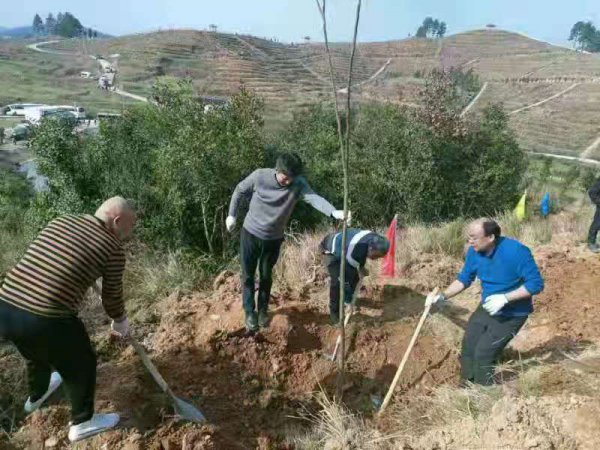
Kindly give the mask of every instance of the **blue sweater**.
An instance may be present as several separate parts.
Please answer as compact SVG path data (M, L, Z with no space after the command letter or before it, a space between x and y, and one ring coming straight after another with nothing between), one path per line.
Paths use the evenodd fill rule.
M534 296L543 290L544 284L538 268L530 251L527 247L516 240L504 237L500 237L492 253L488 255L476 252L471 246L468 250L464 266L457 278L466 288L470 286L476 277L480 279L482 287L482 303L490 295L510 292L522 286ZM510 302L500 311L499 315L509 317L528 316L533 310L532 297Z

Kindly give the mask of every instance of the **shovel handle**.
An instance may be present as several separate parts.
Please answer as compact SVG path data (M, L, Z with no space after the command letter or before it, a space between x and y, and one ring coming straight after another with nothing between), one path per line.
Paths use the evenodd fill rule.
M142 362L145 367L162 390L174 400L178 399L173 393L168 385L162 376L161 376L156 367L152 362L143 348L131 335L129 341L140 358Z
M382 415L392 397L394 391L404 369L406 363L423 325L431 308L431 304L427 304L424 310L413 335L392 382L385 397L378 414ZM433 296L438 294L439 290L440 289L436 288L428 295Z

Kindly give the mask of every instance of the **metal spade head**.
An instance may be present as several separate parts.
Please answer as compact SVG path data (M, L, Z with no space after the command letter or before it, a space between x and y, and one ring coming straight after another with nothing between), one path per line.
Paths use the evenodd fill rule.
M174 401L174 408L177 415L186 420L197 423L202 423L206 422L206 419L202 413L198 409L192 405L177 397Z

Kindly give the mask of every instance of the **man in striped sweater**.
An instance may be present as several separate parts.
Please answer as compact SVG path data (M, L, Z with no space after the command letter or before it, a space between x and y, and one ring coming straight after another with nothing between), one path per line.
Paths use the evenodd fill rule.
M390 244L387 238L371 231L348 228L346 239L346 257L344 299L345 305L350 303L360 277L360 271L364 271L367 258L376 259L384 257L388 252ZM335 232L327 235L320 243L320 249L327 257L326 263L330 279L330 319L332 325L339 325L339 313L340 283L342 245L342 232Z
M64 382L71 405L72 419L68 435L72 443L114 427L119 421L118 414L94 414L94 401L96 378L96 357L83 323L77 316L78 309L86 291L98 278L102 277L102 305L112 320L111 328L115 333L124 337L128 335L129 329L122 296L122 276L126 261L121 241L127 237L135 224L136 216L128 202L120 197L114 197L103 203L94 215L64 215L50 222L30 245L22 259L6 276L0 289L0 336L12 342L27 362L29 395L24 408L27 413L35 411Z

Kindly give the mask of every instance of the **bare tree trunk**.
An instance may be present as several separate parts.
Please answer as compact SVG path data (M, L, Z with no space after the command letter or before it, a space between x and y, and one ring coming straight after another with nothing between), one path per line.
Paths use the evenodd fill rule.
M336 397L341 400L343 393L344 376L345 366L345 328L344 324L345 306L345 289L346 279L345 275L346 265L347 219L348 215L349 191L349 175L348 164L349 146L351 90L352 72L356 46L358 25L360 20L361 0L357 0L357 5L353 39L349 67L347 92L346 103L346 125L345 136L343 132L341 118L337 96L337 90L335 81L333 64L328 40L326 16L326 0L322 0L322 5L319 0L316 0L317 6L320 12L322 19L325 44L328 59L333 92L342 163L344 198L343 202L344 214L344 219L342 231L342 252L340 266L340 292L339 313L341 344L338 362L338 376L336 390Z
M208 245L209 251L211 255L214 254L213 244L212 241L212 237L209 232L207 218L206 203L203 201L201 201L202 216L203 222L203 226L206 240Z

